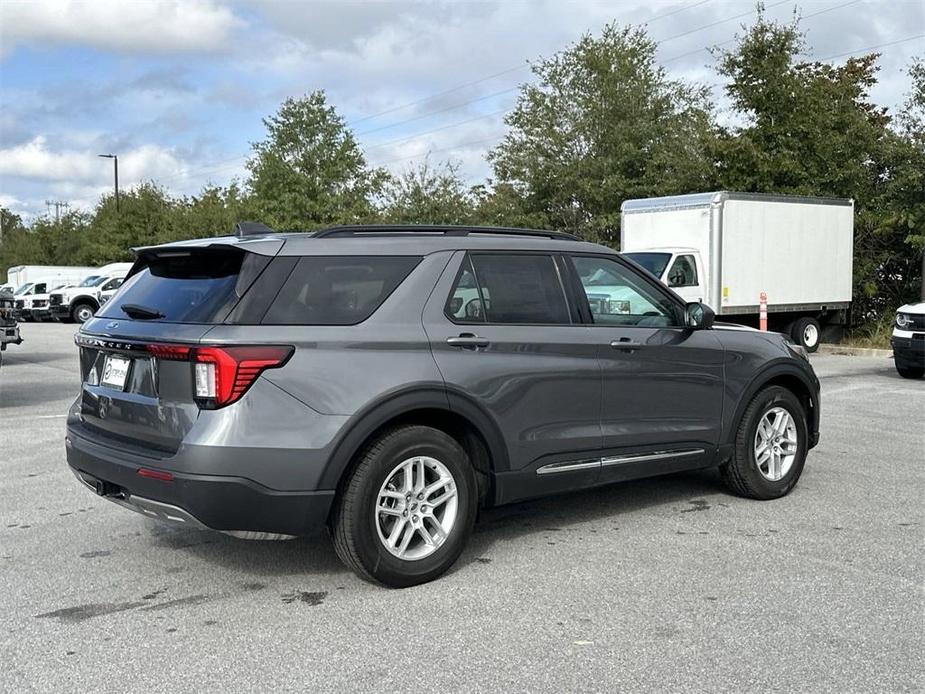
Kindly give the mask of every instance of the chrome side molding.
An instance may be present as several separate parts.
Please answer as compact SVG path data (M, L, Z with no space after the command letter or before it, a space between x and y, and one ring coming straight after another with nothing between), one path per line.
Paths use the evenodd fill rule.
M585 460L559 462L546 465L541 467L536 470L537 475L541 475L595 468L600 467L601 463L601 459L583 459Z
M541 475L552 474L633 463L684 457L702 454L706 451L702 448L682 448L684 449L666 450L604 457L595 459L585 459L573 461L566 461L548 464L537 469L536 474Z
M673 450L659 451L643 454L632 454L616 456L608 456L601 459L601 464L603 467L630 463L649 461L703 454L704 448L687 448Z

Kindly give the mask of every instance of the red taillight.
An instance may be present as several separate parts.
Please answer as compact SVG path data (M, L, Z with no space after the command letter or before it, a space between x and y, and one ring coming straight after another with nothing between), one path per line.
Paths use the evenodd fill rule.
M293 352L292 346L237 346L221 347L213 346L193 347L181 345L149 344L146 349L154 356L165 359L193 362L193 390L195 398L202 406L210 408L222 407L238 400L264 370L282 366Z
M158 344L148 344L147 351L153 355L162 359L179 360L185 361L189 358L191 347L184 345Z

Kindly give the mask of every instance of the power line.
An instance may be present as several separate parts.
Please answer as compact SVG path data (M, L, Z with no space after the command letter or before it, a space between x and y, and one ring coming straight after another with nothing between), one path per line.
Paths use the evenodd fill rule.
M721 24L754 14L758 11L754 8L753 10L707 24L658 41L655 45L661 45L665 43L700 31ZM770 9L789 2L792 0L780 0L765 7L765 9Z
M505 137L506 133L482 140L458 144L434 150L429 150L423 155L411 155L407 157L398 158L369 164L372 166L383 166L393 163L415 159L432 154L490 142L495 142L499 141ZM874 45L848 52L814 59L818 61L825 61L867 52L878 49L896 45L921 38L925 38L925 34L920 34L893 41ZM844 5L854 4L854 2L849 2ZM730 43L734 39L723 43Z
M426 135L453 128L473 122L502 114L510 113L510 108L499 109L499 110L477 116L429 130L417 133L407 137L404 137L380 143L364 148L364 153L370 150L379 149L387 146L399 144L417 139Z
M662 64L673 62L682 58L697 54L704 51L708 51L712 48L727 45L736 41L738 37L733 38L723 42L718 43L711 47L706 47L700 48L667 58L659 61ZM802 16L800 21L808 19L861 2L861 0L850 0L845 2Z
M525 62L475 80L460 84L443 91L372 114L345 122L346 127L353 127L360 123L442 97L513 72L528 68L529 64ZM415 117L384 126L354 134L360 136L399 126L464 106L518 90L520 85L491 94L464 101L454 105L425 113ZM246 159L248 155L244 154L216 162L205 167L171 177L161 182L161 184L200 173L215 173L235 167L239 161ZM698 0L700 1L655 16L644 23L650 24L662 19L706 4L713 0ZM227 162L230 166L219 166Z
M517 65L478 79L455 86L443 91L372 114L348 122L347 126L354 126L360 123L400 110L421 104L432 100L493 79L498 77L525 69L529 67L529 63L524 62ZM659 20L705 4L713 0L699 0L701 1L655 16L644 23L649 24Z
M825 61L853 55L859 53L866 53L878 49L896 45L917 39L925 38L925 33L923 33L894 41L883 43L849 52L829 56L821 58L814 58L818 61Z
M503 134L478 140L455 144L451 146L430 150L423 156L429 156L430 154L462 148L492 142L496 142L502 139L506 134ZM397 158L370 164L372 166L383 166L400 161L417 158L423 155L410 155L410 156Z
M423 119L473 103L485 100L518 90L521 86L517 85L513 87L487 95L464 101L434 111L430 111L414 117L357 133L357 137L393 128ZM674 36L655 42L656 47L666 42L736 19L753 14L758 10L754 9L749 11L695 28ZM790 2L792 0L780 0L768 6L768 9ZM677 12L676 10L663 16L668 16ZM688 9L697 5L686 7Z
M349 127L402 109L421 104L529 66L525 63L492 74L479 79L461 84L435 94L344 123ZM519 85L464 101L409 118L356 133L357 137L378 132L421 120L469 105L507 94L520 89ZM371 146L365 149L376 149L392 144L398 144L414 140L425 135L455 127L505 112L507 108L499 111L481 115L461 121ZM167 179L163 183L201 173L216 173L237 167L248 155L244 154L225 160L221 160L202 168L189 171ZM752 10L709 23L657 41L655 46L737 19L754 14L758 10ZM801 18L806 19L858 3L861 0L850 0L806 15ZM713 0L702 0L696 3L682 7L652 18L649 23L702 5ZM668 63L711 48L705 47L674 56L659 62ZM920 37L920 35L861 50L890 46ZM765 7L769 9L785 4L791 0L780 0ZM859 51L821 59L826 60L853 54ZM734 42L734 38L714 45L721 46ZM215 166L230 162L227 166Z

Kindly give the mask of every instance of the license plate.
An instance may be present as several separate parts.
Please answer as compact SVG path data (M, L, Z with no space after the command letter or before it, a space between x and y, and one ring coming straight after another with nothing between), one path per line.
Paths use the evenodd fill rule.
M124 390L125 383L131 363L131 359L115 356L107 356L104 364L102 376L100 381L101 385L121 391Z

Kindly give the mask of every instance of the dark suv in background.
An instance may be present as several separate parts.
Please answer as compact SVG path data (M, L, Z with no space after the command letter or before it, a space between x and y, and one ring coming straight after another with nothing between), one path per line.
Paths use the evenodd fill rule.
M436 227L340 227L313 233L274 234L268 229L239 226L239 235L142 248L123 288L78 333L82 387L67 420L67 459L76 476L96 493L148 516L210 528L249 538L284 538L329 526L339 557L360 575L395 587L422 583L443 574L461 554L479 508L646 476L717 466L734 493L758 499L778 498L793 489L819 433L819 383L802 350L778 334L713 324L713 311L699 303L687 305L645 271L611 250L558 232L515 229Z

